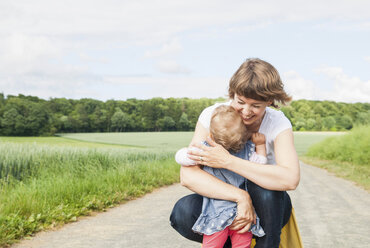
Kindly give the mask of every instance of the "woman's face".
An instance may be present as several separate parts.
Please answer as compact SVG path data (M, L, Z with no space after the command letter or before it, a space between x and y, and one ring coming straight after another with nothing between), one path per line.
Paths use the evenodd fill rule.
M231 104L232 107L239 113L242 118L245 125L248 126L259 124L263 117L265 112L266 107L270 105L271 103L272 102L268 102L256 100L250 98L246 98L243 96L235 94Z

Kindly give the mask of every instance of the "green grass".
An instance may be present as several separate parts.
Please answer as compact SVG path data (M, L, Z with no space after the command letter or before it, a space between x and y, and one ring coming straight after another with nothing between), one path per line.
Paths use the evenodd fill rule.
M298 155L301 156L305 154L309 148L311 146L315 144L320 142L329 137L336 137L345 134L344 132L294 132L294 138L296 150Z
M131 133L80 133L62 134L58 134L60 137L77 140L89 142L101 143L106 144L116 144L137 147L153 148L172 149L176 150L182 147L188 146L190 142L194 132L141 132L133 132Z
M361 165L370 165L370 126L366 127L359 127L354 129L350 132L345 135L337 137L332 137L325 140L311 147L310 148L307 153L307 156L314 157L331 160L335 161L348 162Z
M370 126L365 127L358 127L349 132L344 135L328 138L310 147L304 157L300 158L305 162L328 170L338 176L353 181L367 190L370 190Z
M65 146L72 147L78 147L101 148L116 148L117 146L125 148L129 148L133 146L126 146L123 144L98 143L95 143L82 140L72 139L60 137L0 137L0 143L9 142L13 143L17 143L32 144L36 146L39 145Z
M69 146L62 142L57 145L51 145L55 140L50 140L42 145L31 141L35 138L29 138L29 142L20 142L20 139L14 139L15 142L0 142L0 246L5 246L25 236L30 235L40 230L47 229L68 222L76 220L78 216L86 215L93 211L101 210L142 195L158 187L179 181L179 167L173 160L174 153L170 151L165 151L158 149L128 149L117 146L109 147L99 145L99 148Z

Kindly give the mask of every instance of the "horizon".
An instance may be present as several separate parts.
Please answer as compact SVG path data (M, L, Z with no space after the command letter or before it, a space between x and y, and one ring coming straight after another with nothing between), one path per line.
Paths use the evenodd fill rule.
M8 96L15 97L23 96L24 97L37 97L37 98L42 100L49 101L55 99L56 99L76 100L77 101L87 99L100 101L106 103L104 102L111 101L121 101L138 100L143 101L150 100L156 98L160 98L165 100L170 98L177 99L188 99L192 100L209 99L215 100L218 99L227 101L230 100L228 97L216 97L212 98L204 97L197 98L187 97L155 97L143 99L133 97L125 99L110 99L102 100L94 98L87 97L81 98L56 97L54 97L44 98L32 95L25 95L20 93L16 95L9 94L7 95L2 92L0 92L0 94L4 94L4 99L8 99ZM281 107L290 105L291 102L296 101L302 101L329 102L341 103L350 104L358 104L356 103L365 104L370 104L370 102L344 102L332 100L319 100L299 99L293 99L285 105L282 105Z

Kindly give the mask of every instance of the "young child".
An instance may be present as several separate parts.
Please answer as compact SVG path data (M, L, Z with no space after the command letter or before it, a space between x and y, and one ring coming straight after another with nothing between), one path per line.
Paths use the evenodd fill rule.
M250 247L253 234L260 237L265 235L264 231L260 225L258 216L255 225L252 225L250 231L242 234L237 233L237 230L230 230L229 227L236 217L237 209L236 203L234 202L203 197L202 212L192 228L194 232L203 234L203 243L202 248L213 247L218 247L222 248L229 235L234 248L246 248ZM211 119L210 128L210 137L217 143L221 145L232 154L238 157L259 163L266 164L267 160L266 153L265 138L263 134L257 133L253 134L249 141L250 135L240 116L231 106L222 105L215 109ZM244 177L225 169L221 169L204 166L203 170L215 176L225 182L246 190L246 180ZM190 166L195 165L195 162L187 157L187 153L188 149L198 149L196 148L182 148L175 155L176 162L184 166ZM203 142L206 146L208 143Z

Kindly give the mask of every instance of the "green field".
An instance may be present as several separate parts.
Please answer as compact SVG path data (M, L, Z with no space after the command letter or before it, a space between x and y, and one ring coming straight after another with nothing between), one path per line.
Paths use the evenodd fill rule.
M151 148L174 149L178 149L182 147L188 146L194 132L133 132L131 133L79 133L59 134L58 136L65 138L82 141L98 143L105 144L113 144L145 148Z
M318 143L324 140L329 137L336 137L345 134L345 132L294 132L294 137L296 150L298 155L300 156L304 155L307 151L309 147L316 143Z
M116 144L135 147L157 148L170 149L178 149L189 144L193 134L193 132L154 132L150 133L82 133L60 134L60 137L75 140L105 144ZM340 135L344 134L344 132L294 132L295 145L298 155L303 155L312 144L317 143L328 137Z
M100 211L144 194L151 191L155 188L174 183L179 181L179 167L174 161L174 153L178 148L189 145L193 132L157 132L155 133L120 133L64 134L59 137L0 137L0 246L4 246L33 233L69 222L74 221L81 215L87 215L92 211ZM329 135L336 135L336 133L295 133L295 142L299 154L304 154L308 146L321 140Z

